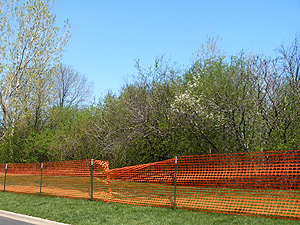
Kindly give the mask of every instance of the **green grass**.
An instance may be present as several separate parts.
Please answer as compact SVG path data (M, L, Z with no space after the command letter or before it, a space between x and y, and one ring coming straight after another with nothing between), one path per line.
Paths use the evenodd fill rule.
M60 198L43 197L10 193L6 192L0 192L0 209L39 217L75 225L78 224L86 225L97 224L176 224L199 224L203 225L230 224L243 224L247 225L254 224L270 225L277 224L287 225L300 224L299 221L277 219L258 217L209 213L185 210L175 210L164 208L144 207L113 203L108 203L84 200L79 200Z

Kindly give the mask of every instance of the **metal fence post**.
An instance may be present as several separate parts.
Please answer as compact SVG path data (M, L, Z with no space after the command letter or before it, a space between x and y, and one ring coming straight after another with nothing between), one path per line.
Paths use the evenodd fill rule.
M4 187L3 192L5 192L6 183L6 179L7 169L8 165L6 164L5 168L5 172L4 183Z
M40 196L41 198L42 184L42 179L43 167L43 163L41 163L41 171L40 184Z
M93 201L93 159L91 159L91 201Z
M177 183L176 185L177 181L177 156L175 156L175 167L174 182L174 203L173 208L176 209L176 187Z

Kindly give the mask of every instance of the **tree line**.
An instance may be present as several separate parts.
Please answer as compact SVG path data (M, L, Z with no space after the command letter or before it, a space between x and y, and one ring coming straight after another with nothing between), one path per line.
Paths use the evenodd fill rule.
M227 56L221 48L219 38L209 38L197 53L188 69L183 69L163 57L157 57L148 69L142 68L138 60L135 65L136 72L131 81L123 85L118 93L109 92L100 99L90 103L92 92L92 83L82 74L71 67L61 62L64 49L70 37L70 26L68 20L62 28L56 26L55 16L50 13L52 6L50 0L29 0L22 4L18 1L6 1L0 3L0 125L0 163L9 162L27 162L52 161L91 158L109 160L112 168L164 160L179 155L263 151L299 148L300 110L299 68L300 64L299 35L295 35L293 42L287 45L279 45L276 49L276 56L271 58L261 54L242 52L233 56Z

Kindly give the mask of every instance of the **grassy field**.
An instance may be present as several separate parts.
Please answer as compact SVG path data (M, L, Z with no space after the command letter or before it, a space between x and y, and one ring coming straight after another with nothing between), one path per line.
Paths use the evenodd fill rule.
M243 224L247 225L254 224L270 225L279 224L287 225L300 224L299 221L286 220L258 217L253 217L247 216L207 213L185 210L175 210L164 208L147 207L127 205L126 204L108 203L84 200L79 200L60 198L43 197L28 195L16 194L5 192L0 192L0 209L39 217L75 225L78 224L86 225L99 224L180 224L199 224L203 225L228 224Z
M192 187L178 186L176 202L178 208L185 209L195 209L213 212L223 212L250 215L275 215L273 216L284 215L299 218L299 191L267 190L248 190L240 189ZM107 183L102 180L94 179L94 189L93 196L94 200L102 200L117 203L123 203L139 205L158 206L165 206L172 207L174 203L174 187L169 185L153 183L129 182L126 181L112 180L109 187L113 190L109 193ZM63 197L82 199L91 199L90 178L86 177L54 176L43 176L42 196ZM9 192L39 195L40 187L40 175L26 175L10 174L7 176L6 191ZM162 222L162 224L176 224L176 220L169 218L173 221L167 222ZM121 205L120 208L132 207L127 205ZM0 184L0 190L3 190L3 185ZM103 204L106 206L114 205L112 204ZM144 207L148 209L155 210L150 207ZM94 224L84 222L80 224ZM206 224L215 224L211 221ZM0 174L0 180L4 176ZM166 209L171 215L170 209ZM221 214L210 214L219 216ZM136 217L143 217L141 214ZM201 213L199 215L209 215ZM158 221L163 221L163 217ZM200 224L205 224L202 220ZM243 225L249 223L239 223ZM80 221L76 218L75 222ZM117 222L107 222L110 223L119 223ZM232 215L231 218L237 218ZM49 198L52 200L57 198ZM186 211L182 210L175 210L178 211ZM124 219L119 222L122 223Z

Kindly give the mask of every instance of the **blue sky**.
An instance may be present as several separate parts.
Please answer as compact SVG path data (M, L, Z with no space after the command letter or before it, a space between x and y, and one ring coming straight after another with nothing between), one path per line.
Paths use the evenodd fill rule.
M136 60L140 60L141 65L146 68L152 64L157 56L163 55L186 68L191 62L193 55L209 37L219 36L224 50L227 55L236 55L242 50L253 51L257 53L264 53L269 56L274 56L274 48L283 43L289 44L300 30L300 0L250 0L246 1L240 0L175 0L171 1L157 0L125 0L121 1L107 0L56 0L54 8L52 12L56 14L58 26L62 26L64 20L68 18L72 26L71 31L72 36L64 54L63 62L71 66L88 77L94 84L94 94L96 98L103 97L108 90L115 92L135 73L134 65Z

